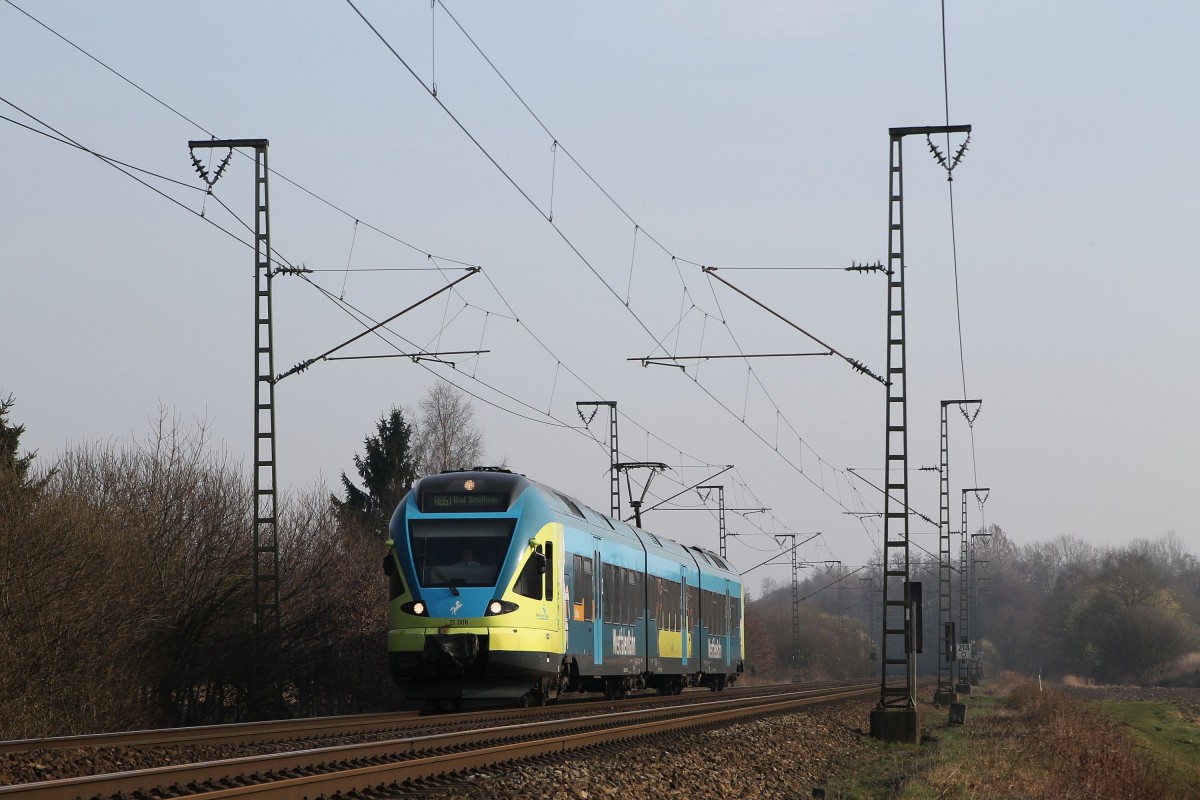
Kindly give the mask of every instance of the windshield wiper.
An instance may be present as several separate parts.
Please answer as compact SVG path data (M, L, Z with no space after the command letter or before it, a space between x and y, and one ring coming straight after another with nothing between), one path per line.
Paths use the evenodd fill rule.
M430 566L435 575L446 584L454 596L459 596L460 594L459 590L455 587L437 565L431 563Z

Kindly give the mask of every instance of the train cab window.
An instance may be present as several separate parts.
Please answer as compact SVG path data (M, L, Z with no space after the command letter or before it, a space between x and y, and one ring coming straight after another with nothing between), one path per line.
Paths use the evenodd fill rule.
M481 587L495 585L513 535L515 519L477 519L413 519L409 521L409 536L420 585L426 587L470 586Z
M393 600L403 595L405 591L405 588L393 554L389 551L383 558L383 570L389 579L389 599Z
M556 576L554 557L554 546L552 541L545 544L545 574L544 578L545 586L544 595L546 600L553 600L555 595L554 592Z
M530 553L513 585L513 591L522 596L538 600L543 599L543 570L545 562L544 556L539 552L535 551Z

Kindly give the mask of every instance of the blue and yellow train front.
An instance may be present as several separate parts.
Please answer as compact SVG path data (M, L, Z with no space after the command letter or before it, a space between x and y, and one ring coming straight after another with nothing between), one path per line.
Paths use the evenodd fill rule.
M528 697L543 701L557 683L565 642L562 591L562 525L552 521L537 491L520 475L491 470L441 474L419 480L392 517L385 569L391 580L388 645L391 675L409 698L448 700Z

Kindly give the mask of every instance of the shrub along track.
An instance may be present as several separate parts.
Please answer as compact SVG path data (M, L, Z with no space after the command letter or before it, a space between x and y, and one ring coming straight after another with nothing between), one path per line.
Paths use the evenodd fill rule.
M784 713L804 706L866 696L879 690L876 682L831 688L775 687L718 695L690 693L672 703L613 711L596 707L567 718L533 719L527 713L511 724L498 724L495 715L454 715L438 718L443 732L414 734L410 731L403 737L359 742L98 775L51 780L0 787L0 800L82 797L193 796L215 799L251 795L260 798L343 795L362 791L390 793L420 781L545 755L587 748L683 729L727 724L738 719ZM476 727L450 731L443 728L469 724L472 716ZM327 728L341 718L325 719Z

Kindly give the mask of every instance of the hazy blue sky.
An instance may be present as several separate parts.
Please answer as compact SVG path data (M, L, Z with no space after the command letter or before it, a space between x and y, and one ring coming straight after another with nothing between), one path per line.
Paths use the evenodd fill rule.
M880 495L845 471L882 480L884 389L835 358L712 360L683 370L628 361L667 350L675 355L804 352L819 348L699 270L704 263L847 355L883 373L886 294L882 277L835 271L730 268L840 267L887 258L888 128L945 124L940 5L934 2L552 3L449 2L447 7L551 133L547 133L477 53L441 5L363 0L356 5L426 85L437 82L436 101L345 2L17 2L19 6L193 122L160 105L2 0L0 10L0 112L45 131L14 105L90 149L188 185L143 177L176 205L93 157L0 119L0 259L4 280L0 392L16 395L14 417L46 463L71 444L145 438L160 408L210 425L215 445L248 462L252 435L253 252L204 220L247 236L227 209L250 222L253 163L236 157L206 201L188 157L189 138L269 138L273 245L289 263L317 269L310 281L378 320L458 277L455 261L485 267L453 296L403 318L392 329L420 348L491 351L449 367L400 359L324 362L278 383L279 478L284 488L335 482L390 405L413 406L439 375L472 392L491 456L607 511L603 414L582 432L576 400L617 400L623 458L672 464L650 489L662 498L726 465L727 504L772 511L730 520L731 532L823 532L802 556L862 565L880 543L880 522L848 513L879 511ZM1105 546L1172 531L1200 550L1197 263L1200 5L1182 2L947 3L950 123L975 126L968 153L953 175L965 371L960 365L947 181L919 136L904 142L912 504L937 519L937 476L914 469L937 462L939 400L967 395L985 400L972 432L960 416L951 426L952 518L957 526L961 488L991 486L983 517L972 503L970 527L995 522L1020 544L1071 534ZM277 372L361 332L362 326L309 282L282 276L275 281ZM651 511L644 526L716 549L716 522L710 513ZM774 545L767 536L731 540L730 557L743 570L765 559ZM343 354L397 352L371 337ZM915 541L936 552L937 538L918 520ZM447 271L344 271L442 265ZM455 122L455 117L511 178L511 183Z

